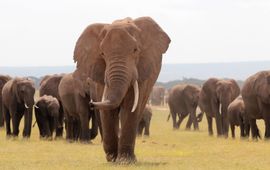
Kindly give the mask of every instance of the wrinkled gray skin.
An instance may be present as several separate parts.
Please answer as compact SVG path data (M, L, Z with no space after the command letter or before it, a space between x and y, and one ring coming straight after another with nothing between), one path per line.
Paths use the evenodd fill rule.
M6 132L7 136L13 135L14 136L18 136L19 132L19 125L22 117L24 116L24 124L23 137L30 137L31 133L32 119L32 113L34 102L34 96L35 90L33 81L27 78L14 78L16 79L9 80L4 86L2 90L3 106L3 112L5 115L6 128ZM12 118L12 124L13 130L11 134L11 132L10 121Z
M245 106L243 100L241 96L238 96L228 107L228 117L230 125L232 136L232 138L235 138L235 126L240 126L240 136L243 137L247 137L249 136L250 128L249 119L248 121L247 115L245 110Z
M270 71L261 71L249 77L245 82L242 89L242 95L246 109L247 114L249 119L251 128L252 136L253 139L257 140L258 136L260 139L260 134L258 128L256 124L256 119L263 119L265 123L265 139L269 139L270 137Z
M186 129L190 129L192 122L194 126L194 130L199 130L198 121L196 117L196 111L198 104L200 92L200 88L194 85L188 85L182 84L184 85L177 85L173 87L170 91L168 101L169 106L170 110L170 114L168 117L168 121L170 115L172 115L173 123L173 128L175 129L179 129L181 123L185 117L189 115L189 118L186 127ZM178 114L179 120L177 121L176 119Z
M59 96L58 87L60 82L64 75L65 74L59 74L61 75L54 74L56 75L47 75L44 77L43 78L40 83L40 87L39 91L40 93L40 97L44 95L49 95L55 97L59 102L60 106L59 111L59 115L58 120L61 125L62 126L57 127L56 132L56 137L62 137L63 135L63 126L64 116L63 109L60 97Z
M37 100L35 106L35 115L37 124L39 129L41 139L42 138L52 138L53 133L57 127L61 126L61 125L58 120L59 115L59 111L60 105L57 99L54 97L46 95L44 95Z
M4 125L4 115L2 111L2 89L3 87L7 82L8 81L12 78L11 77L3 75L0 75L0 127L3 127Z
M215 78L210 78L203 84L200 95L199 100L199 106L202 112L202 113L206 113L207 120L208 124L208 129L209 135L213 135L212 122L212 118L216 118L217 135L220 136L225 135L223 136L228 137L228 133L229 123L227 115L227 110L228 106L240 93L240 89L235 80L231 79L227 80L223 80Z
M150 106L146 106L143 112L142 117L139 122L137 130L137 135L139 136L143 135L142 134L144 130L144 135L147 136L151 135L150 134L150 130L149 132L150 126L150 125L152 114L152 108L151 110Z
M89 101L90 103L90 86L86 83L91 83L90 80L84 84L80 81L73 78L72 74L66 74L62 79L59 85L59 95L61 99L66 119L67 127L66 140L77 140L79 137L82 142L88 142L96 137L98 133L98 127L97 116L94 110L90 110ZM89 129L89 121L92 120L92 127L93 128Z

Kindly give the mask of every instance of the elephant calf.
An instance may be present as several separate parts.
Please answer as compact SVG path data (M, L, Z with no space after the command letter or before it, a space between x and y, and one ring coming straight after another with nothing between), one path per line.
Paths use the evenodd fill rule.
M230 125L232 136L234 139L235 137L235 126L240 126L241 136L242 137L244 137L249 136L250 126L249 121L247 118L247 116L245 110L245 106L243 100L241 96L240 96L234 100L228 107L228 117Z
M35 106L35 112L36 122L37 122L40 134L40 137L51 138L54 130L62 125L58 121L60 104L56 98L49 95L43 95L43 96L39 98L36 102Z
M193 122L194 127L195 131L199 129L198 123L198 119L196 117L196 109L198 105L200 90L200 88L194 85L175 85L171 90L169 94L169 97L168 102L170 110L170 114L172 115L173 122L173 126L174 130L179 128L181 123L186 116L189 115L189 119L186 126L186 129L190 129L190 128ZM177 115L179 116L179 120L177 121L176 122ZM169 114L168 119L168 121L170 116Z
M152 111L150 107L148 106L146 106L143 112L141 120L139 122L137 130L137 134L140 136L141 136L143 132L143 128L144 130L144 134L145 136L149 136L150 135L149 131L151 118L152 116Z

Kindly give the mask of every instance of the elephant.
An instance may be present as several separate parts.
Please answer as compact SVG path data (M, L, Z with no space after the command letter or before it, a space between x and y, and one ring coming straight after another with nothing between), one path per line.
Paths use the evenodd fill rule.
M4 125L4 115L2 111L2 89L6 82L10 80L11 78L10 76L4 75L0 75L0 127L3 127Z
M242 138L247 137L249 136L250 128L249 120L248 119L246 114L245 107L242 96L238 96L234 101L229 104L228 109L228 118L231 130L232 136L232 138L235 138L235 126L240 126L240 135Z
M171 114L172 115L173 123L173 127L174 129L178 129L184 118L188 115L190 116L186 125L186 129L190 129L190 128L193 122L194 130L199 130L198 122L196 116L196 111L198 104L200 92L200 88L194 85L188 84L180 84L175 86L171 89L171 90L169 94L168 103L170 111L170 113L168 117L168 121ZM177 117L178 114L179 119L180 120L176 121Z
M140 136L142 135L144 129L144 134L145 136L149 136L150 134L150 130L149 132L150 126L150 124L152 116L152 110L150 106L146 106L144 110L143 109L142 117L139 122L137 131L137 135Z
M199 100L199 106L202 112L202 113L206 113L207 120L208 124L208 131L210 136L214 135L213 134L212 123L212 118L216 118L217 136L221 136L224 135L227 139L228 135L229 123L227 115L227 110L228 106L234 99L238 97L240 93L240 89L238 85L235 80L231 79L226 79L209 78L203 85L200 93Z
M160 86L154 86L152 91L150 95L151 106L152 105L157 105L155 106L160 105L158 106L162 105L163 107L164 103L165 95L165 91L166 91L164 87Z
M73 76L81 81L85 81L87 78L91 78L97 84L96 93L97 101L94 100L90 102L91 108L100 110L103 138L103 146L106 156L107 161L111 162L132 163L136 162L136 157L134 152L138 121L142 114L153 86L154 86L160 71L162 63L162 56L168 49L170 42L170 38L151 17L141 17L136 19L127 18L115 21L111 24L92 24L86 28L80 36L76 44L74 52L74 60L77 64L76 72ZM119 121L121 125L121 129L119 132Z
M97 114L94 110L90 110L89 103L91 99L90 85L86 84L92 82L88 81L84 84L79 80L73 78L73 73L69 74L66 74L62 79L59 85L59 95L62 102L65 115L66 116L67 130L66 136L67 140L77 140L80 136L80 140L87 143L90 139L94 139L98 133L98 125ZM89 120L92 119L92 127L89 131Z
M260 71L246 79L243 86L241 91L246 110L247 115L250 123L251 128L252 138L256 141L260 135L259 130L256 124L256 119L263 119L265 123L265 139L269 139L270 137L270 71Z
M39 97L34 106L35 112L36 121L39 129L41 139L42 138L52 138L53 132L58 126L62 126L59 122L58 117L59 119L59 111L60 105L57 99L56 98L49 95L44 95L41 97Z
M61 125L58 126L56 130L56 138L59 138L63 136L63 127L64 115L63 108L60 97L59 96L58 87L60 82L64 75L65 74L58 74L60 75L54 74L56 75L48 75L44 76L40 83L39 96L41 97L45 95L49 95L55 97L58 101L60 105L59 111L59 115L58 120Z
M22 117L24 116L24 124L23 137L25 138L29 138L31 134L32 118L32 114L34 102L34 97L35 91L34 82L31 80L27 78L16 78L9 80L4 86L2 90L3 106L3 112L5 116L6 129L6 133L8 137L12 135L14 136L18 136L19 132L19 125ZM12 120L12 132L11 134L10 119Z

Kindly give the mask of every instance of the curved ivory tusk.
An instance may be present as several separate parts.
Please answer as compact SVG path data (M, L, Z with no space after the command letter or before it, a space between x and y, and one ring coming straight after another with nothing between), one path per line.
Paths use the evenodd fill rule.
M136 110L138 103L139 95L139 91L138 84L137 80L136 80L133 85L134 93L134 101L133 106L131 112L134 112Z
M24 105L27 110L29 108L25 102Z
M101 103L102 102L106 101L105 100L106 95L107 91L107 86L105 85L103 92Z
M219 104L219 114L222 114L222 106L223 105Z
M35 105L33 106L38 109L39 109L39 107Z

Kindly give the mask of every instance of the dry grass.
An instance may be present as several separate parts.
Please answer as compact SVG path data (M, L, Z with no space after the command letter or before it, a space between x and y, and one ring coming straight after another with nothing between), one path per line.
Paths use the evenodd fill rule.
M186 119L179 130L173 131L171 122L166 122L168 110L163 108L153 108L153 114L151 128L151 137L147 138L141 137L136 140L136 153L138 161L135 165L126 166L109 163L106 162L101 142L99 137L92 142L94 144L69 143L64 140L52 141L41 141L38 136L38 130L37 125L33 130L31 138L27 140L22 139L21 135L16 139L6 139L4 129L0 129L0 169L128 169L206 169L211 169L215 170L222 169L269 169L270 161L270 143L263 140L257 142L251 141L244 141L239 139L239 131L237 128L237 139L226 139L213 137L209 137L207 131L207 125L205 117L200 125L200 132L182 130L185 128ZM260 120L259 125L262 132L264 131L263 122ZM21 126L24 124L21 121Z

